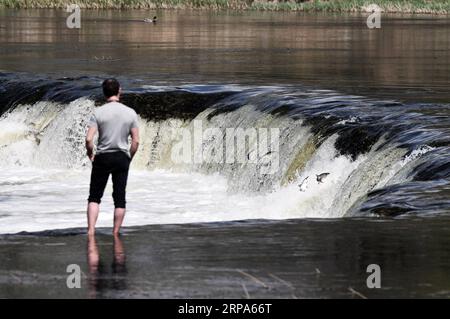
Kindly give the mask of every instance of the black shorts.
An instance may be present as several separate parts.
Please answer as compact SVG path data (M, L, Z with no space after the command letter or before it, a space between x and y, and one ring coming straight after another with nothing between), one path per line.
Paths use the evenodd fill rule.
M90 192L88 202L100 203L110 174L112 175L113 189L113 197L115 208L126 208L126 189L129 167L131 160L126 153L119 151L118 152L106 153L96 155L92 167L90 186Z

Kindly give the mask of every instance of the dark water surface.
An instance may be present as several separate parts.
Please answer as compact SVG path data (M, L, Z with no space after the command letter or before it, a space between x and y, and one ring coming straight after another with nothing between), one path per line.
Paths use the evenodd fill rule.
M128 229L118 242L109 235L99 235L96 242L90 242L77 230L54 231L33 235L0 236L0 252L2 259L0 266L0 298L72 298L76 297L103 298L163 298L167 297L180 298L246 298L360 298L351 289L367 298L418 297L450 297L449 271L450 267L450 219L442 218L383 220L363 220L347 219L322 221L298 220L271 222L236 222L213 224L146 226ZM70 264L78 264L83 272L80 289L68 289L66 267ZM366 285L368 264L378 264L381 268L381 289L369 289Z
M112 74L161 82L203 82L269 84L275 83L312 85L372 95L424 101L449 101L450 49L450 19L445 16L384 15L380 29L367 29L365 15L250 12L160 11L155 13L160 17L157 24L143 23L142 19L156 12L140 10L105 11L82 10L81 29L67 29L66 24L67 13L62 10L2 10L0 12L0 70L33 72L68 76Z

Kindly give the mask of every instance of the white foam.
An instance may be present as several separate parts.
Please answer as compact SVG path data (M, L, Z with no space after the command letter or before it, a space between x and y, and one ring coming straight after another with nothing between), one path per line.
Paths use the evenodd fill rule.
M253 196L227 193L227 179L218 175L204 175L196 173L178 173L165 170L156 170L152 171L132 169L130 173L128 192L128 211L124 226L154 224L208 222L253 219L277 219L311 217L339 217L339 213L332 210L333 200L346 178L359 164L344 156L336 156L334 146L335 136L326 141L317 151L298 180L302 180L308 175L311 180L305 192L301 192L295 182L270 194ZM11 169L0 170L0 233L13 233L21 231L36 231L50 229L81 227L86 227L86 199L88 195L89 169L42 169L34 167L20 167L16 166ZM113 203L111 196L111 187L109 183L102 203L98 226L111 228L112 222ZM330 172L323 183L317 183L315 174Z
M260 182L255 170L249 166L217 166L205 165L197 168L206 175L190 172L195 166L176 167L168 160L173 142L170 131L188 124L180 120L169 120L158 123L142 122L142 143L140 152L134 161L130 175L128 191L128 211L124 226L152 224L210 222L251 219L326 218L343 216L352 203L376 185L380 178L383 183L391 178L401 168L429 149L418 150L405 159L384 178L377 175L381 167L385 167L385 155L359 156L356 162L345 156L338 155L334 146L337 135L328 138L315 152L294 182L284 187L280 187L267 194L244 194L241 190L256 189ZM84 142L86 123L95 103L86 99L80 99L64 106L43 101L32 106L21 106L0 118L0 127L5 128L0 136L0 233L10 233L86 226L86 200L88 196L90 165L85 155ZM310 131L300 122L257 113L250 105L232 113L226 113L210 121L210 125L231 125L266 127L286 127L280 147L281 168L276 175L263 177L279 184L290 164L291 160L310 138ZM98 223L100 227L112 226L113 208L110 184L106 191ZM389 163L398 161L405 152L393 152ZM308 185L301 192L297 184L309 176ZM329 173L322 184L316 181L316 174ZM206 111L198 116L206 117Z
M131 170L128 191L128 210L124 226L152 224L205 222L261 218L258 211L251 207L253 201L237 196L227 195L225 179L218 176L208 176L197 174L185 174L162 171L147 171ZM0 233L13 233L23 231L35 231L86 226L86 199L88 195L89 170L39 170L35 168L17 168L13 170L1 170L0 175ZM99 227L111 227L113 219L113 202L111 196L111 185L109 184L105 192L98 223ZM278 216L275 211L265 217Z
M396 161L384 175L384 178L377 184L376 188L381 188L385 186L394 184L400 182L405 181L410 171L413 167L411 164L429 152L436 149L427 145L422 145L417 148L407 155Z
M340 169L348 161L342 157L335 160L335 169L322 185L314 181L306 193L299 192L298 187L294 184L265 196L227 195L227 181L223 177L216 175L204 175L193 173L177 173L161 170L151 171L131 170L128 189L128 210L124 226L156 224L206 222L254 219L276 219L306 217L326 217L323 211L331 205L332 189L339 183ZM0 170L0 233L14 233L22 231L35 231L86 226L86 201L89 185L89 170L61 169L45 170L31 167L25 168L17 167L12 170ZM111 227L113 219L113 202L111 196L111 184L108 184L102 204L98 227ZM319 164L314 170L318 172L322 170Z

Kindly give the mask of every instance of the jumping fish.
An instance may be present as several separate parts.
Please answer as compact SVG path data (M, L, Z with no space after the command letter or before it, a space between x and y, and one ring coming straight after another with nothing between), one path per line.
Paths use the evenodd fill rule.
M323 180L331 173L322 173L318 175L316 175L316 179L318 183L323 183Z
M303 179L303 180L298 186L300 190L300 191L305 192L307 188L307 181L309 177L308 175L307 177Z

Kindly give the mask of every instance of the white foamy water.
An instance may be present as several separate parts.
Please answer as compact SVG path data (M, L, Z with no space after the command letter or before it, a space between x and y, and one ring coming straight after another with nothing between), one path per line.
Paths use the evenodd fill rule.
M2 170L0 174L0 233L13 233L21 231L36 231L50 229L80 227L86 227L86 200L89 188L89 170L44 170L28 168L17 168L13 170ZM179 174L160 171L149 172L133 170L130 174L128 192L128 210L124 226L165 223L180 223L196 221L223 220L230 219L228 208L234 207L236 211L242 211L242 203L226 196L226 182L217 177L192 174ZM101 211L97 226L112 227L113 214L112 187L109 181L101 207Z
M308 143L312 135L301 122L261 113L248 106L207 120L208 109L196 117L203 122L205 127L278 127L283 128L279 149L280 169L273 175L261 175L256 168L248 164L175 165L169 158L174 144L171 130L190 125L184 121L171 119L157 123L141 120L142 135L140 150L132 165L127 192L128 208L124 226L159 224L210 222L254 219L325 218L335 218L344 216L354 203L375 188L379 188L393 181L400 182L408 175L409 164L429 149L419 150L404 159L405 151L394 147L383 151L372 151L354 161L347 157L338 154L334 146L337 135L331 136L317 148ZM20 106L0 117L0 233L82 227L86 226L86 200L88 196L91 165L85 155L84 140L87 120L92 112L93 102L87 99L78 99L65 106L47 102L39 102L32 106ZM98 227L111 227L113 222L113 206L110 181L105 192L98 222ZM322 183L317 183L316 174L329 173ZM260 191L261 182L272 182L270 188ZM293 163L299 167L295 172L286 173ZM300 191L298 184L308 177L307 182ZM288 176L290 183L282 183Z
M335 178L331 177L327 183L319 184L313 181L307 192L299 192L297 185L293 184L270 194L252 196L227 193L227 179L218 175L204 175L196 173L177 173L160 170L151 171L131 170L127 192L127 215L123 226L201 222L228 221L250 219L279 219L305 217L328 217L324 212L331 203L333 196L325 197L321 200L323 192L328 192L335 188ZM89 187L89 170L47 169L12 167L0 170L0 233L14 233L22 231L36 231L86 226L86 203ZM113 220L113 206L111 181L109 181L102 203L98 223L98 227L111 227Z

